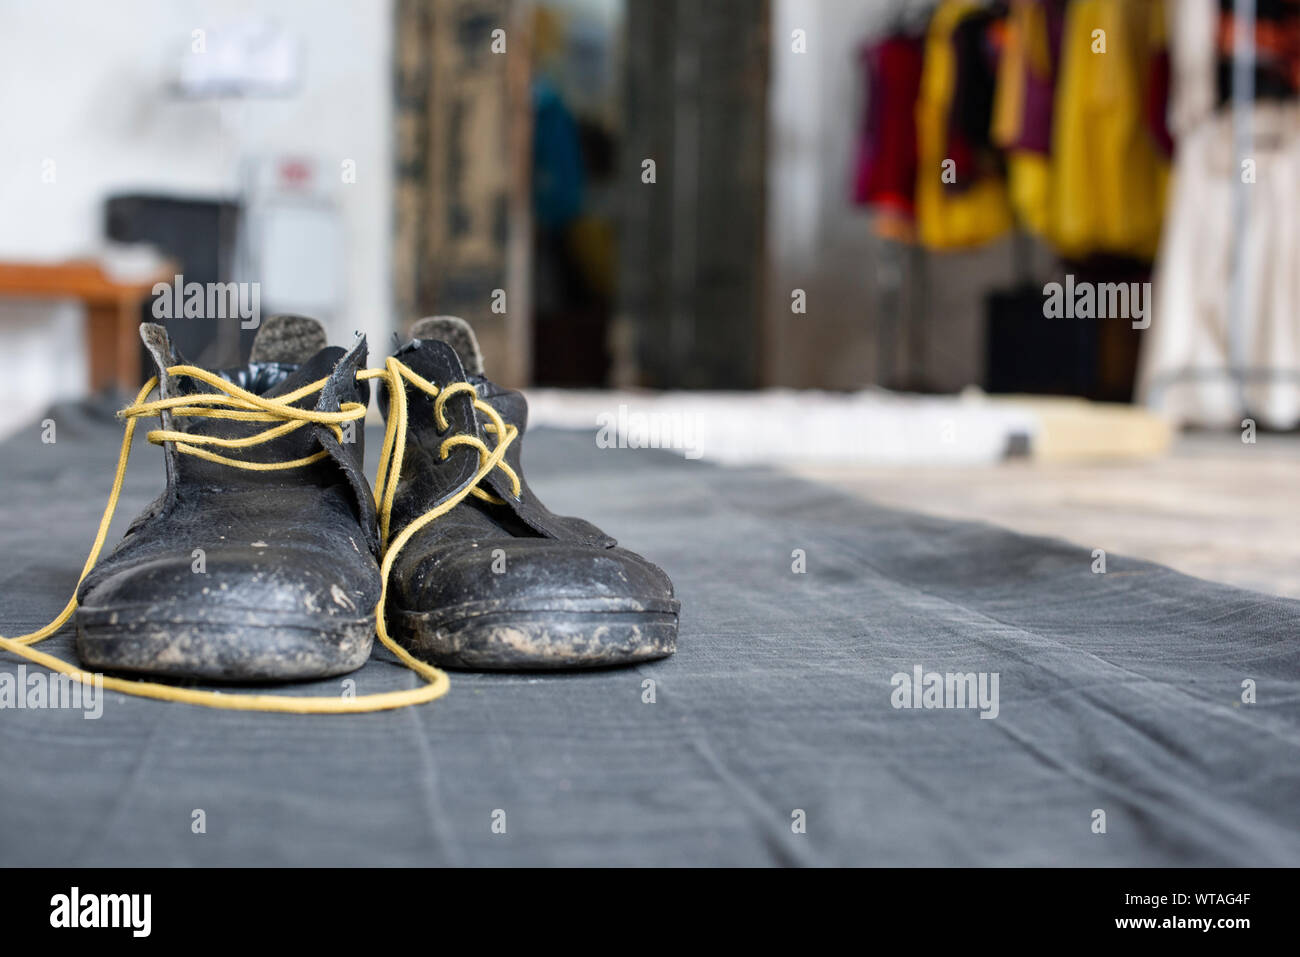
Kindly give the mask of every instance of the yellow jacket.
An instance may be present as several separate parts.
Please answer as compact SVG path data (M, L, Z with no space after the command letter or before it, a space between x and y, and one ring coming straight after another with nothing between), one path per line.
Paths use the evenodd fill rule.
M1067 11L1055 101L1045 234L1063 256L1080 258L1097 253L1119 254L1151 259L1156 251L1163 217L1168 166L1145 125L1144 103L1152 54L1163 41L1163 5L1157 0L1074 0Z
M916 187L916 214L918 235L923 244L938 249L949 249L975 246L993 240L1009 230L1013 222L1004 182L1000 178L987 176L956 191L943 182L944 162L947 157L947 128L956 77L956 58L951 42L954 29L970 13L980 9L979 4L966 0L945 0L932 16L928 30L920 91L916 108L918 151L918 175Z

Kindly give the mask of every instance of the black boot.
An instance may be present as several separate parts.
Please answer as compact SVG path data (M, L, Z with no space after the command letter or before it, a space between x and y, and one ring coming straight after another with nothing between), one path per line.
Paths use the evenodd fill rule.
M473 669L561 669L625 664L667 656L675 650L679 608L670 579L656 565L626 549L587 521L552 514L526 485L520 463L520 437L526 425L527 407L522 394L496 386L484 377L477 343L467 323L453 317L436 317L417 324L414 340L396 353L395 359L439 390L445 423L438 420L438 401L412 382L405 389L408 425L387 530L391 565L386 613L390 634L417 657L441 665ZM501 464L481 473L500 442L508 443ZM390 396L380 392L380 407L387 417L395 416ZM426 516L439 508L447 510L430 521ZM403 531L425 521L412 535Z
M76 619L78 656L89 669L227 681L262 681L318 678L350 672L366 662L372 643L380 585L374 501L362 470L364 422L300 423L230 404L199 404L161 410L162 428L194 439L153 437L165 447L166 490L131 526L121 544L80 583ZM322 379L324 386L308 390L290 405L315 412L364 415L369 388L355 378L367 355L363 338L350 351L325 345L324 331L315 320L278 315L263 322L248 367L216 373L220 378L267 400L288 395ZM219 388L168 369L181 365L162 326L145 324L141 334L159 369L160 399L220 393ZM285 432L241 448L205 441L205 437L240 439L284 426ZM303 463L284 469L252 470L206 458L205 453L247 464ZM243 418L204 417L193 413L206 407L235 412Z

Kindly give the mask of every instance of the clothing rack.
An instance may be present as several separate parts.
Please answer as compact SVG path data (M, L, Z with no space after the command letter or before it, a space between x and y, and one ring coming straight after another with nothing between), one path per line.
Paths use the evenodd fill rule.
M876 278L878 347L877 378L883 387L916 388L921 385L926 334L926 296L927 252L921 245L881 238ZM1155 405L1166 389L1179 383L1229 380L1245 417L1255 419L1247 391L1249 383L1300 380L1300 369L1250 366L1245 335L1245 312L1249 299L1246 248L1251 221L1250 185L1239 176L1233 186L1233 196L1228 307L1225 315L1227 356L1224 366L1204 366L1157 374L1149 383L1150 398ZM1232 94L1230 103L1233 149L1237 169L1254 154L1255 79L1258 54L1256 47L1257 0L1233 0ZM934 0L895 0L880 22L882 30L914 29L935 7ZM1011 235L1014 282L1022 286L1033 278L1033 243L1019 226ZM901 371L899 367L900 339L903 345Z
M927 249L919 242L904 242L878 236L879 252L876 271L877 309L877 381L881 387L906 391L926 391L924 362L927 334L929 257ZM894 0L872 33L879 35L890 33L923 33L940 0ZM1010 235L1014 284L1020 286L1033 280L1033 239L1018 225ZM993 10L1004 7L1002 0L975 0L980 5ZM900 337L903 341L903 357L901 374L898 366Z

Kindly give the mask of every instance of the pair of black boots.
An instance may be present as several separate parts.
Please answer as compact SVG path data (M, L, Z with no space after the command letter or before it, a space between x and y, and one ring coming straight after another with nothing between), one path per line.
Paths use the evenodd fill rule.
M302 316L275 316L263 322L247 367L212 373L181 363L161 326L143 325L142 336L157 365L159 398L127 411L162 418L150 440L165 447L166 490L132 525L117 548L84 577L77 590L77 650L84 666L92 670L217 681L260 682L321 678L350 672L366 662L377 629L424 663L471 669L560 669L623 664L667 656L676 646L678 603L665 573L584 520L552 514L523 479L519 447L527 412L524 397L485 379L477 343L467 323L451 317L426 318L381 370L365 370L364 338L349 351L327 345L321 324ZM387 423L384 454L374 492L363 470L365 412L373 383Z

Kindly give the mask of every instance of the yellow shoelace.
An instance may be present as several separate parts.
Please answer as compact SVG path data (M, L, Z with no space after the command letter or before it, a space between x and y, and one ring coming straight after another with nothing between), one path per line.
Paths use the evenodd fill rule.
M404 707L434 700L447 692L450 683L446 673L415 658L389 637L384 616L390 572L399 552L414 534L471 495L502 505L501 500L477 486L497 467L509 478L516 498L522 491L519 478L503 457L519 432L478 396L472 383L458 382L440 389L390 356L384 369L359 370L357 379L382 379L388 391L390 407L375 488L382 542L381 595L375 610L376 635L401 662L428 682L419 688L346 698L227 693L197 690L154 682L96 676L64 660L29 647L57 633L77 610L76 590L59 615L36 632L12 638L0 637L0 649L89 685L101 679L103 687L129 695L230 710L315 714L361 713ZM281 423L245 438L231 439L160 429L147 432L147 441L159 445L172 441L177 451L239 469L258 471L286 470L306 466L330 454L325 450L287 462L258 462L233 459L210 449L243 449L260 445L310 424L326 424L341 442L343 423L365 419L367 408L356 402L342 403L338 413L299 408L292 404L323 389L326 377L272 400L260 397L196 366L180 365L167 368L167 375L190 377L219 391L146 401L159 384L156 376L144 386L132 404L119 413L127 422L110 495L87 560L78 578L78 586L95 565L102 550L122 491L138 419L169 411L173 416ZM498 439L492 450L476 436L456 433L442 442L439 453L444 460L457 445L475 447L479 453L479 470L471 483L413 521L390 543L391 513L400 477L408 424L405 381L435 398L435 417L440 430L448 429L444 405L455 394L472 394L474 407L489 419L483 428Z

